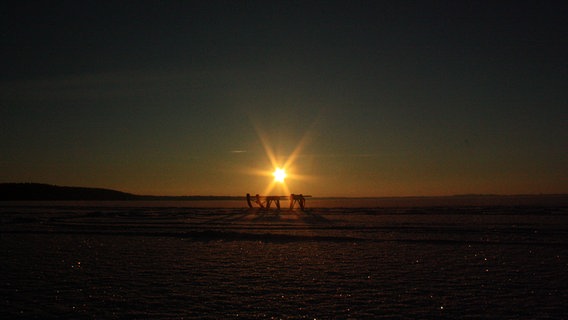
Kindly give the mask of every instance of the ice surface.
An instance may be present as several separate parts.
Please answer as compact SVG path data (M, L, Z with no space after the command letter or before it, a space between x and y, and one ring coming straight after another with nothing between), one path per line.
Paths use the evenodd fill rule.
M79 318L282 318L286 319L367 318L458 318L559 319L568 314L568 214L568 208L523 206L384 208L319 208L306 211L251 210L240 208L189 208L181 206L50 205L0 206L0 241L2 313L8 317L45 318L56 317Z

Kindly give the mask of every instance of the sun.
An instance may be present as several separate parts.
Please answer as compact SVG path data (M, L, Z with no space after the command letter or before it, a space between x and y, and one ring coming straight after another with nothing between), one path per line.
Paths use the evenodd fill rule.
M274 172L273 171L274 180L277 182L283 183L287 175L284 169L280 168L276 168Z

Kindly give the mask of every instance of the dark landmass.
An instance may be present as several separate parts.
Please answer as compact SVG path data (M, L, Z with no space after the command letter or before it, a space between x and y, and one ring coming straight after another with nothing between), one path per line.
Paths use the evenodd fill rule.
M243 197L219 196L163 196L139 195L108 189L98 188L76 187L60 186L36 183L0 183L0 201L57 201L61 200L78 201L122 201L145 200L240 200L245 198Z

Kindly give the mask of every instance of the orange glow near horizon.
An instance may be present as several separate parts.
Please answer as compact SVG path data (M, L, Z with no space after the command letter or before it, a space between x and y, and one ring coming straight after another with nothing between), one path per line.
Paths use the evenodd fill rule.
M268 137L258 126L253 125L256 131L268 159L272 167L272 170L259 170L257 169L253 171L254 174L273 178L263 191L262 195L273 195L272 192L276 192L280 195L289 195L291 192L290 188L286 180L290 180L292 181L309 179L304 175L300 175L294 172L294 163L298 158L308 139L308 131L301 139L290 155L282 161L282 159L279 160L270 143L269 142Z

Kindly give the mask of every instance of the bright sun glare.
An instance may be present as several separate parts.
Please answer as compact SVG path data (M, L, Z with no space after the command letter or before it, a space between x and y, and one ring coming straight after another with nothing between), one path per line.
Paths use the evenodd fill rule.
M273 172L274 180L277 182L283 183L285 178L286 178L286 173L284 169L280 168L275 168L277 169Z

